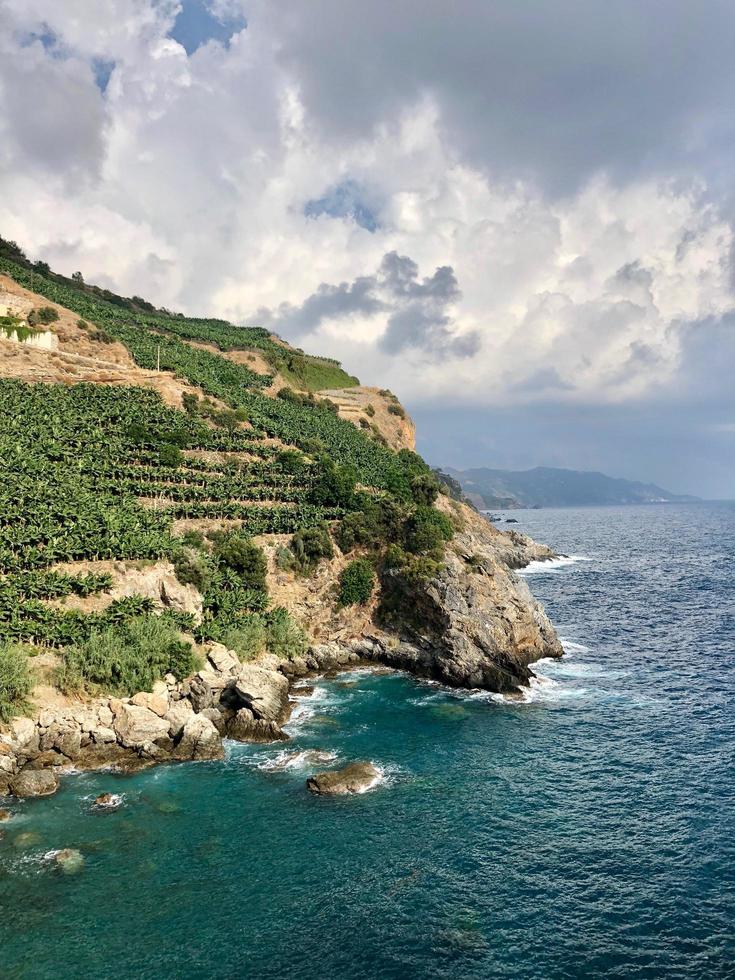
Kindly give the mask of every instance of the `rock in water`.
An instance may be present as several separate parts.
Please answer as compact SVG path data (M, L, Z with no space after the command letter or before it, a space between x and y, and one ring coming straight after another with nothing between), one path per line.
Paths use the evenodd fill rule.
M285 717L288 702L289 682L282 673L254 665L243 665L235 680L233 692L241 705L251 711L256 719L279 722Z
M23 798L50 795L57 791L59 784L58 778L54 772L49 770L24 770L13 780L10 786L12 792L15 796Z
M94 804L96 807L108 809L115 808L121 804L123 798L118 794L108 793L101 794L95 799Z
M0 808L0 823L5 822L11 819L11 815L9 811Z
M377 768L370 762L355 762L340 770L318 773L306 780L307 787L311 792L322 795L340 795L365 792L378 782L381 774Z
M191 716L184 726L180 742L174 752L174 758L181 760L203 760L224 759L224 751L221 736L210 719L200 714Z
M63 874L74 874L80 872L84 866L84 858L80 851L75 849L66 848L58 851L54 854L54 861Z

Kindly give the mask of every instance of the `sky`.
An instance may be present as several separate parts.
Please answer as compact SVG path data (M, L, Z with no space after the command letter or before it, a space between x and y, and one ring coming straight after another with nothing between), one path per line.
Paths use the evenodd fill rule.
M731 176L735 162L735 4L728 0L397 0L63 0L0 0L0 234L60 271L177 310L271 328L299 347L341 359L364 383L394 389L418 423L418 449L435 465L522 468L546 464L601 471L710 497L735 497L735 204Z

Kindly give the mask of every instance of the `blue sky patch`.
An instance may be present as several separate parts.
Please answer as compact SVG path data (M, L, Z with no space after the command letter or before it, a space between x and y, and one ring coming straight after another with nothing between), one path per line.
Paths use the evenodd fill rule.
M350 218L361 227L372 233L380 226L374 213L364 200L364 193L356 182L348 179L329 189L322 197L309 200L304 206L303 212L305 216L314 218L325 215L335 218Z
M97 86L104 95L108 85L111 74L115 66L115 61L99 58L95 58L92 63L92 68Z
M184 47L188 55L192 54L201 46L211 40L216 41L227 46L233 35L247 26L244 18L229 18L221 20L213 14L205 0L183 0L182 8L169 35Z

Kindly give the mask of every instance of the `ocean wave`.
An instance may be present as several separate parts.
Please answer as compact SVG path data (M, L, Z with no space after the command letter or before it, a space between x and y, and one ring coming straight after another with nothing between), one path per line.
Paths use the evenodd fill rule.
M568 555L543 561L537 560L533 560L525 567L517 571L517 574L524 576L536 574L553 574L558 573L561 569L580 562L587 562L593 560L587 556L575 555Z
M559 638L566 656L570 656L581 653L589 653L590 649L588 646L568 639L562 636L559 637Z
M338 758L337 752L311 749L299 750L288 750L284 749L271 756L256 763L255 768L264 771L285 771L302 770L307 768L311 769L318 766L329 765Z

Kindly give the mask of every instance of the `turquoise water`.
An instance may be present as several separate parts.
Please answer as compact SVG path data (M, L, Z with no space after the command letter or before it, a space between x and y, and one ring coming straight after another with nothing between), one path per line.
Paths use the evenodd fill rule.
M127 778L107 773L68 777L57 797L15 805L0 846L0 973L2 977L430 978L735 977L735 775L732 752L735 729L735 509L726 505L519 512L520 528L578 559L528 573L527 582L547 607L570 653L562 662L539 664L540 677L525 703L454 693L401 676L355 672L319 682L313 699L302 699L289 746L229 746L226 762L164 767ZM385 771L381 785L359 797L331 800L311 797L303 787L309 768L269 769L282 751L311 748L332 752L338 762L370 758ZM77 846L85 855L85 870L72 877L55 872L47 852ZM123 806L109 814L92 811L91 798L106 790L123 794Z

